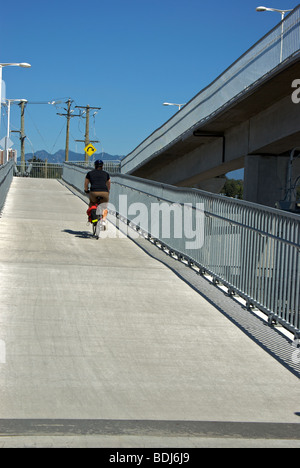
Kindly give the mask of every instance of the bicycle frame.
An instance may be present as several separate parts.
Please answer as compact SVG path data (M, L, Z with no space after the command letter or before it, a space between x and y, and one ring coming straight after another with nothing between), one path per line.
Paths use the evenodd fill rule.
M102 227L106 230L106 225L104 226L102 226L103 214L103 209L101 206L101 198L103 197L97 197L96 210L97 220L92 222L93 236L95 236L98 240L100 236L100 232Z

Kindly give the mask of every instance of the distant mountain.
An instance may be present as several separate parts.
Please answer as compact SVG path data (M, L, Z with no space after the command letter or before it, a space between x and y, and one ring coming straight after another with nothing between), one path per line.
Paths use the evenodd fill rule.
M63 163L65 160L65 150L61 149L54 154L49 154L47 151L43 150L36 151L34 154L34 157L43 161L47 159L48 163ZM95 153L90 159L93 161L97 159L101 159L104 161L113 161L122 160L125 156L115 155L111 155L107 153ZM84 153L77 153L69 150L69 161L71 162L84 161L85 157ZM25 156L25 160L27 161L33 158L33 154L28 152Z

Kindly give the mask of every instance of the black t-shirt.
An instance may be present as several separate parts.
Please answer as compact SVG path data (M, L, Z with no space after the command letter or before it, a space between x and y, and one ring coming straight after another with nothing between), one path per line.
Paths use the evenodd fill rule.
M104 191L108 192L108 189L106 183L110 178L109 174L105 171L99 169L95 169L87 173L86 177L89 181L91 185L90 190L94 192L95 190L95 192L100 191L98 192Z

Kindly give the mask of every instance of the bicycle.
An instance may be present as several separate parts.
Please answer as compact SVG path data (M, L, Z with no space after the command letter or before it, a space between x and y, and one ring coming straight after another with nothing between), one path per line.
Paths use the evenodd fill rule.
M103 219L103 212L105 211L101 206L101 201L102 197L98 196L96 204L88 208L87 213L89 217L89 221L92 225L92 230L93 236L97 239L99 239L101 230L106 230L107 228L106 220Z

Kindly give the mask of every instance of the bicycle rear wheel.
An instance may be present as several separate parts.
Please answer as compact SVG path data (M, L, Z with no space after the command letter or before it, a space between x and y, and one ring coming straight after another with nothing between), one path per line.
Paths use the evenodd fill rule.
M96 226L95 227L95 235L98 240L100 236L101 224L100 220L99 219L98 222Z
M93 236L97 235L96 234L98 222L96 223L94 223L92 224L92 228Z
M94 236L98 239L100 237L101 225L101 221L102 217L100 216L99 215L97 222L93 223L92 226L93 236Z

